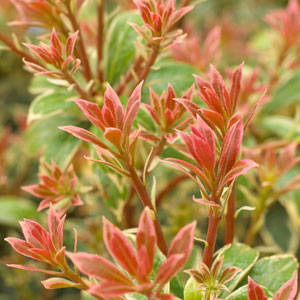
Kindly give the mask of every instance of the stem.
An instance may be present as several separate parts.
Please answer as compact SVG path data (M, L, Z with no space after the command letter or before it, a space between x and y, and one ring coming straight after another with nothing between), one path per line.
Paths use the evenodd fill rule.
M145 207L149 207L154 213L155 214L155 218L154 222L158 241L158 246L164 255L167 255L168 249L166 242L158 217L156 210L154 208L152 203L145 186L138 175L137 174L135 169L126 161L124 161L124 164L128 171L130 175L132 181L132 185L135 190L139 196L140 199Z
M158 195L156 199L156 208L158 208L162 203L163 198L174 188L181 182L189 178L188 176L184 174L176 177L171 180L168 184Z
M191 0L183 0L180 6L180 8L182 8L188 5L190 1Z
M132 93L138 83L139 83L143 80L145 80L150 72L151 68L155 62L156 59L159 53L160 47L160 45L158 44L154 44L156 45L153 45L151 54L148 59L145 66L141 69L141 73L139 74L137 82L131 92Z
M166 140L163 135L160 140L156 145L152 152L150 157L148 161L146 172L146 176L148 174L148 170L150 167L155 157L160 156L164 148L166 143Z
M80 58L83 66L84 66L84 71L85 69L84 75L87 81L89 81L93 79L91 70L87 54L84 44L83 39L82 33L75 17L70 6L71 5L67 5L67 11L68 11L67 15L70 21L73 28L74 32L78 31L79 33L79 38L78 45L80 54Z
M218 214L218 210L215 208L211 207L209 213L209 223L208 228L206 242L207 240L207 247L206 245L204 252L203 261L210 269L210 267L212 263L215 245L217 236L218 226L220 220L220 216Z
M103 83L104 79L102 67L103 55L103 50L104 30L104 0L99 0L98 9L98 24L97 43L97 73L98 79L100 83Z
M269 197L270 192L271 190L271 186L267 186L262 189L258 200L259 201L257 209L251 220L250 227L246 237L246 241L245 243L249 245L252 245L258 232L262 226L264 222L264 220L263 220L265 212L267 208L266 206L266 202Z
M142 62L143 64L144 58L142 56L138 56L138 57L135 62L132 68L129 69L125 77L125 78L117 90L117 94L120 95L121 95L125 88L130 82L133 78L132 72L136 72L135 73L140 69Z
M63 71L63 74L65 78L69 83L74 85L75 90L78 92L81 97L82 98L86 100L90 100L90 97L86 91L81 88L79 84L69 71Z
M14 52L14 53L23 58L42 67L44 67L44 65L38 60L33 57L28 53L17 48L13 41L8 37L1 32L0 33L0 40Z
M123 222L126 228L131 228L135 227L136 224L135 224L133 219L132 218L134 215L133 211L135 207L132 204L132 200L135 194L135 190L133 186L132 187L131 185L129 194L125 204L123 208L123 212L122 214L123 218Z
M235 205L236 197L235 184L234 182L232 189L231 195L229 197L227 207L226 221L225 240L225 245L233 243L235 228Z

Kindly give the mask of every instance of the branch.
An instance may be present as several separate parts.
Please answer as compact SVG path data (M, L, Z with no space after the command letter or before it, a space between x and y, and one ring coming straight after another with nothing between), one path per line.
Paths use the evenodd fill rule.
M26 60L45 68L43 64L28 53L17 48L13 41L8 37L1 32L0 33L0 39L4 44L10 48L12 52L13 52L22 58L25 58Z
M133 78L133 72L136 73L140 70L141 66L142 62L143 64L144 59L142 56L138 56L132 68L129 69L125 77L125 78L117 90L117 94L120 95L121 95L126 87L130 82Z
M84 45L82 33L75 17L70 6L71 5L67 5L67 16L69 19L72 25L74 32L78 31L79 33L79 38L78 45L79 49L80 57L79 57L85 70L84 75L86 79L88 82L93 79L91 70L90 65L85 47Z

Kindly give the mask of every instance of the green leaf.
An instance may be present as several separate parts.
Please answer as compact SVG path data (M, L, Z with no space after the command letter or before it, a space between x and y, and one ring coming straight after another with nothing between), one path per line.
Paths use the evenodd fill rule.
M184 300L201 300L203 299L202 294L202 292L198 289L199 283L198 283L191 277L190 277L185 286L184 291Z
M34 100L30 105L29 109L28 118L28 122L30 123L33 121L48 117L64 112L72 110L77 106L70 100L77 94L68 92L67 89L61 89L56 91L50 89L37 96Z
M284 252L287 252L289 248L291 241L292 235L291 231L289 227L289 216L284 206L283 206L278 202L277 202L268 209L265 220L265 226L272 237L275 243L277 243L281 248Z
M165 89L166 91L168 83L172 85L178 97L182 95L181 94L189 88L194 82L193 74L197 73L197 70L191 66L186 64L182 64L171 61L166 62L160 62L155 65L148 76L144 87L149 87L150 86L160 95ZM143 89L145 93L145 88Z
M264 117L260 123L261 128L269 131L270 133L275 134L280 137L285 137L289 135L293 138L299 138L300 136L300 125L294 123L296 122L291 118L283 116L278 116L274 115L275 116Z
M19 220L26 218L34 219L35 220L39 220L39 214L37 213L37 209L36 205L29 201L21 198L10 196L4 196L0 198L0 224L4 225L9 226L19 227Z
M248 300L248 285L244 285L235 291L226 298L228 300ZM265 293L268 298L272 299L273 297L272 293L266 288L262 286L262 289L263 287Z
M296 271L298 267L298 263L295 257L291 255L274 255L276 256L267 257L260 259L250 271L249 275L254 281L260 285L264 286L270 290L274 295L278 291L283 284L289 280Z
M80 300L94 300L97 299L86 292L85 291L81 291Z
M148 112L143 108L145 107L140 107L140 108L136 117L134 121L134 124L137 128L137 124L141 125L144 128L152 133L153 133L156 131L155 124L152 118Z
M107 81L113 84L119 81L120 77L128 67L134 57L136 51L134 42L138 36L137 32L126 22L132 22L142 26L142 20L137 11L133 11L118 14L112 22L108 30L106 41L107 41L104 47L104 69L106 73Z
M45 159L45 160L50 162L53 159L63 169L67 167L76 151L77 151L81 143L81 141L70 134L57 128L60 126L69 125L75 125L80 126L77 120L69 116L57 116L35 121L30 127L26 134L27 151L31 154L36 154L41 150Z
M299 87L300 77L300 73L299 71L294 73L292 77L275 91L272 101L271 101L264 106L264 110L262 110L266 113L271 113L279 109L295 103L299 102L300 98L300 91Z
M136 293L130 293L132 294L127 294L125 297L126 299L131 300L147 300L148 298L144 295Z
M243 271L236 275L233 279L225 284L232 292L236 288L239 283L246 275L253 266L258 259L259 253L257 250L253 249L248 246L244 244L231 244L230 246L226 246L222 249L220 251L218 255L217 259L224 256L224 260L220 275L226 268L233 266L241 269Z

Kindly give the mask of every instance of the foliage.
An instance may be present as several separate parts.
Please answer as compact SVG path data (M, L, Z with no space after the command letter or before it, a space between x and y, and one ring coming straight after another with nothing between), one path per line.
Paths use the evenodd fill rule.
M5 0L0 12L0 38L3 48L1 55L16 55L22 58L26 70L34 74L28 90L33 96L26 119L23 106L6 114L18 101L1 105L0 152L0 225L6 238L1 255L3 262L0 298L11 295L13 299L99 299L172 300L176 298L188 300L238 300L255 299L292 300L297 298L300 244L299 203L299 94L300 4L298 0L291 0L279 9L270 0L248 12L253 1L232 1L148 0L97 1L75 0ZM13 88L6 86L2 93L8 96ZM24 271L29 271L32 276L24 276ZM44 289L36 283L40 280Z

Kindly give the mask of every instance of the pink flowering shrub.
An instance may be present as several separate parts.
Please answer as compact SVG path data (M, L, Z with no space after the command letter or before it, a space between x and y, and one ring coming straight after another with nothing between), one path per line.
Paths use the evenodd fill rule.
M85 299L216 300L222 299L235 300L257 299L294 300L297 294L298 262L295 257L299 244L299 220L297 210L297 191L300 187L298 144L299 140L299 112L293 110L299 99L299 92L295 87L299 77L300 22L298 17L300 9L299 0L291 0L285 9L269 12L265 18L277 43L271 58L253 63L250 57L256 50L255 43L240 39L246 60L232 59L223 48L226 42L234 48L243 33L226 17L210 24L201 35L191 20L201 6L197 1L153 0L115 1L121 6L114 11L115 5L109 1L61 0L11 0L18 17L9 26L22 26L23 41L0 30L0 41L13 52L22 58L27 70L33 73L31 92L38 94L29 107L26 130L28 150L40 158L39 183L27 181L22 190L36 197L38 216L48 214L47 226L37 217L37 221L26 218L20 222L24 240L16 237L4 238L18 255L4 259L8 267L43 274L42 284L48 290L67 288L77 289L81 300ZM10 132L6 127L0 138L0 157L5 157L10 142ZM75 232L74 248L70 249L70 228ZM287 224L273 225L283 221L280 213L288 213ZM279 207L279 217L275 220L271 211ZM280 109L285 106L289 108L282 115ZM6 170L0 166L1 177Z

